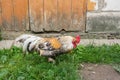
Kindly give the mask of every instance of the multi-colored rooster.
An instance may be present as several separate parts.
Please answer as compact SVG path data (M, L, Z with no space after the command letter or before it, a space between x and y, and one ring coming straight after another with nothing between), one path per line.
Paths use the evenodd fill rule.
M13 43L13 46L21 47L22 48L24 53L28 53L29 52L34 51L38 52L41 56L46 56L48 57L48 61L50 61L54 62L54 58L59 55L62 54L63 54L72 50L72 49L77 47L77 46L80 42L80 36L73 37L71 36L63 36L57 37L45 38L37 36L25 34L24 34L20 36L15 39Z

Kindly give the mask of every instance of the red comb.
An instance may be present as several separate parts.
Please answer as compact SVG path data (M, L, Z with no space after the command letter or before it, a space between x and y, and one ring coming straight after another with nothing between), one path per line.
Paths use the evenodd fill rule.
M79 43L81 38L80 39L80 35L78 35L74 38L76 38L76 42Z

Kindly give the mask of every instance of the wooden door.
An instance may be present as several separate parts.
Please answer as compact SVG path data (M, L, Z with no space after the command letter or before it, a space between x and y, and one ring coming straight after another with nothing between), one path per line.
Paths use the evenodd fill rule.
M86 0L0 0L0 27L4 30L22 31L29 30L36 32L44 32L51 31L60 32L61 30L70 31L79 31L84 32L85 30L85 25L86 7Z
M59 31L63 30L68 31L79 31L84 32L85 30L85 24L86 8L86 0L29 0L29 4L30 18L30 23L31 31L37 32L52 31Z

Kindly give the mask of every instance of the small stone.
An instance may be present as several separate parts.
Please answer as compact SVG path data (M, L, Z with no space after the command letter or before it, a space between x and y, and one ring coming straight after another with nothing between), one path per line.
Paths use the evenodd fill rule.
M93 71L93 67L88 67L88 69L87 67L88 71Z
M93 71L92 74L93 74L97 73Z
M84 65L82 64L79 65L83 68L84 68Z

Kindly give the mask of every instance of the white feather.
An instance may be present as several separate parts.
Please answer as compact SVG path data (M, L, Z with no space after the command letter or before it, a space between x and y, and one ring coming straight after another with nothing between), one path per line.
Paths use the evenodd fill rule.
M27 50L28 45L31 41L31 43L37 39L39 37L34 36L32 37L27 39L23 44L23 52L26 52Z
M21 47L22 47L25 40L31 37L33 37L33 35L25 34L24 34L20 36L15 39L12 46ZM24 42L19 42L22 40Z
M35 41L34 41L30 44L29 49L30 51L35 47L38 42L38 41L42 39L41 37L37 37Z

